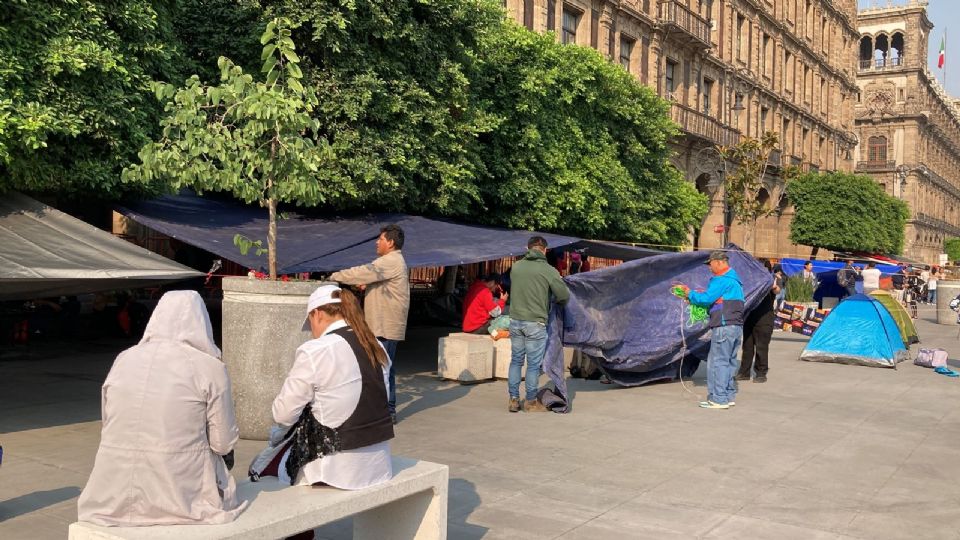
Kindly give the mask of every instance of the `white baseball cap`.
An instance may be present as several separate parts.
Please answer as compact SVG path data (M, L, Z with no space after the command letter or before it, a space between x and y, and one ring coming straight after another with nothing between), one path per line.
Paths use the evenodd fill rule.
M310 330L309 315L314 309L327 304L341 303L340 298L333 298L333 293L341 291L340 287L333 285L324 285L317 288L309 297L307 306L306 315L302 328L305 331Z

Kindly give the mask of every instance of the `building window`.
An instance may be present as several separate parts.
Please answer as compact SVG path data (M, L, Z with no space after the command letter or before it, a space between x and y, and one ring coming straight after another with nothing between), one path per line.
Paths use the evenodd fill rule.
M562 31L561 40L562 44L575 44L576 42L577 30L582 13L565 6L564 5L562 13Z
M712 95L714 86L714 81L710 79L705 78L703 82L703 90L702 97L703 109L703 113L710 116L711 110Z
M675 86L677 62L668 59L666 62L664 83L665 89L668 99L673 99L672 95L675 89Z
M556 12L556 0L548 0L547 5L547 30L552 32L556 32L556 22L555 18Z
M872 163L881 163L887 161L887 139L883 136L873 136L868 139L868 161Z
M621 35L620 40L620 48L619 61L621 66L629 72L631 72L631 61L632 53L635 44L635 40L625 36Z
M768 118L769 108L765 107L761 107L760 112L760 130L761 134L768 130L768 121L767 123Z
M741 15L737 15L737 31L735 48L736 46L736 58L739 60L743 60L744 54L743 50L746 42L746 36L747 30L745 17Z
M524 0L523 5L523 23L526 28L533 31L534 25L534 4L533 0Z
M763 34L762 39L762 48L760 56L760 71L762 75L767 75L767 66L770 61L769 57L770 51L770 45L771 39L769 35Z

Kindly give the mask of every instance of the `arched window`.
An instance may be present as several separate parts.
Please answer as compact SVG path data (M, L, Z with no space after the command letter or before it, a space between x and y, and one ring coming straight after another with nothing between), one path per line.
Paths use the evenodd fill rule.
M887 139L883 136L873 136L868 139L868 162L873 163L887 162Z
M904 46L905 48L904 35L901 33L895 33L892 38L891 43L890 57L891 65L898 66L902 66L904 57Z
M860 50L859 57L861 69L868 69L872 67L873 53L874 50L872 37L868 36L862 36L860 43Z

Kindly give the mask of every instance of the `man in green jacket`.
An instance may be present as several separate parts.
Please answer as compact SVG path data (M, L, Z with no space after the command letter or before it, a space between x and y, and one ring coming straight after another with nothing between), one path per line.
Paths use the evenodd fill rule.
M548 264L546 257L547 241L539 236L532 236L528 242L528 253L513 265L510 274L511 281L510 300L510 331L512 355L508 378L509 403L508 411L519 412L522 408L528 412L544 412L548 410L537 400L538 383L541 364L546 348L546 323L551 303L565 304L569 298L569 291L557 270ZM526 402L519 400L519 388L525 356L527 364L526 377Z

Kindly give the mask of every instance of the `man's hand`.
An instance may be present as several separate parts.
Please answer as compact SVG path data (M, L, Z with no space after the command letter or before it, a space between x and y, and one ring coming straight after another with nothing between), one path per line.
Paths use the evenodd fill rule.
M508 301L509 295L510 294L505 291L501 294L500 298L502 301L506 303Z

